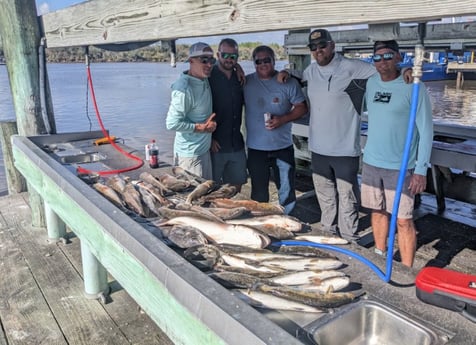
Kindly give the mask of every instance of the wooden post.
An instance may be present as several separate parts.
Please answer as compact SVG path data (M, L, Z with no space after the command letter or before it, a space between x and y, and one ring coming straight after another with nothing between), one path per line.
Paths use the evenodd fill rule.
M5 166L6 178L8 190L8 194L15 194L20 193L26 191L26 182L22 175L15 169L13 162L11 139L11 136L18 134L17 126L15 121L2 121L0 124L0 142L3 150L3 154Z
M17 125L19 134L23 136L37 135L45 132L45 127L41 115L38 48L40 43L40 33L35 0L10 0L0 2L0 30L12 93ZM32 213L32 226L45 227L44 210L40 196L33 189L28 188ZM46 107L52 103L47 101ZM51 113L51 109L47 109L47 112Z

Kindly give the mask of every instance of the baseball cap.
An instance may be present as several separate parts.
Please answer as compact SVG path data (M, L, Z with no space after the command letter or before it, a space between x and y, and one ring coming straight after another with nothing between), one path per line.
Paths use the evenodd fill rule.
M214 56L213 51L211 47L207 44L203 42L199 42L192 44L189 50L189 57L209 56Z
M386 41L375 41L373 51L375 55L375 52L378 50L386 48L390 49L397 53L399 52L399 47L398 43L394 40L388 40Z
M323 29L316 29L309 34L309 43L308 45L317 43L323 41L332 41L332 38L330 34L327 30Z

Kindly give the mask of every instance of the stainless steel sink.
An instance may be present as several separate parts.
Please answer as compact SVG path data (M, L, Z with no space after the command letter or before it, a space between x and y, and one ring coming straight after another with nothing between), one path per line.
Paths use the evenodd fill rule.
M86 153L73 155L63 156L59 158L60 162L64 164L71 164L90 163L97 162L106 158L106 156L97 152L92 152L94 153Z
M306 327L309 336L317 345L399 345L403 344L408 345L440 345L445 343L449 340L449 336L440 330L433 329L422 322L412 318L395 309L375 301L366 300L350 305L335 313L321 318Z

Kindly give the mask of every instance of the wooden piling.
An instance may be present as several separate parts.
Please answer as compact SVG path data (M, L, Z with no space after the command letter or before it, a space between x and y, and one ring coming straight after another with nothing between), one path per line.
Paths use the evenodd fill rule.
M36 4L34 0L11 0L0 2L0 30L10 83L16 119L18 134L25 136L35 135L46 133L46 127L41 116L39 59L38 48L40 44L40 30L38 22ZM33 190L28 187L32 212L32 225L42 227L46 226L43 206L41 197ZM51 114L51 101L46 100L47 112Z
M9 121L4 121L0 122L0 141L3 151L8 192L10 195L20 193L26 191L26 181L20 173L18 172L14 166L13 160L11 140L11 136L18 134L18 130L17 128L16 121L13 120Z

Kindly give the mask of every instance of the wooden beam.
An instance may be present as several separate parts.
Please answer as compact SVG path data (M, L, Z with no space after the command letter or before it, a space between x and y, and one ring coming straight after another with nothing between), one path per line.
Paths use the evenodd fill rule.
M256 1L248 0L239 1L217 0L199 1L177 0L137 0L133 1L117 0L91 0L62 10L41 16L41 21L48 48L60 47L162 40L181 38L269 31L302 29L343 25L407 22L421 22L456 16L467 16L476 14L476 2L455 0L437 1L392 0L384 1L355 1L333 0L328 1L302 0L291 1L283 0Z

